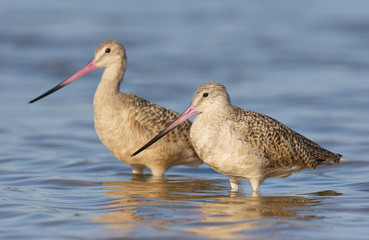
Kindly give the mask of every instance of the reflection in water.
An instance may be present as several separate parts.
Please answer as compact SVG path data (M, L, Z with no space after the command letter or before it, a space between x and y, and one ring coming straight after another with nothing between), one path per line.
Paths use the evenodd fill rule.
M191 218L198 215L198 208L192 203L198 199L202 201L210 196L217 196L216 193L225 188L215 185L216 181L200 180L176 180L156 179L146 175L139 176L134 176L131 181L120 181L104 182L106 192L104 196L114 199L109 202L110 208L102 215L93 217L96 222L108 223L109 228L114 231L109 233L115 235L115 237L123 237L132 232L141 224L143 224L150 228L163 230L166 224L186 222Z
M93 217L95 221L107 224L110 235L113 234L117 237L123 237L134 231L137 226L140 230L147 228L152 232L156 230L163 232L171 227L176 226L177 230L212 238L246 238L250 231L268 227L274 225L287 223L292 220L302 220L307 221L318 218L309 207L321 204L322 196L330 196L338 194L327 191L319 193L312 193L310 198L293 196L259 197L251 197L239 195L219 195L225 192L225 187L217 186L215 181L205 180L158 180L145 177L141 177L126 181L105 182L106 196L112 199L109 203L109 209L101 215Z
M283 224L283 218L299 220L309 220L317 217L313 215L304 215L300 212L296 210L302 208L319 204L319 201L300 197L255 197L234 196L230 197L214 198L212 202L206 202L202 204L201 208L203 215L200 220L202 223L192 228L186 229L187 231L213 238L247 238L247 231L267 227L274 224ZM277 217L279 221L273 223L270 219L276 217Z

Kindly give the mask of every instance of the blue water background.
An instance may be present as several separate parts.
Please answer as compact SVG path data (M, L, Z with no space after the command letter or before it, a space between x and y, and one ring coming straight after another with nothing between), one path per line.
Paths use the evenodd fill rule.
M45 1L41 0L21 1L2 0L0 6L0 239L79 239L164 238L195 239L232 238L273 239L367 239L369 232L369 181L369 1L193 1ZM269 179L261 186L262 196L257 199L250 197L251 188L245 180L237 197L230 194L227 178L204 165L199 168L176 167L168 171L165 181L156 182L148 175L132 179L129 167L114 158L99 140L93 127L93 95L102 73L99 69L39 102L31 105L27 102L62 81L86 64L92 57L99 43L108 39L115 39L122 42L127 49L128 65L121 91L133 93L162 106L181 112L188 106L197 87L208 81L221 82L226 86L233 104L271 116L327 148L344 155L346 161L337 166L321 167L314 171L306 170L283 179Z

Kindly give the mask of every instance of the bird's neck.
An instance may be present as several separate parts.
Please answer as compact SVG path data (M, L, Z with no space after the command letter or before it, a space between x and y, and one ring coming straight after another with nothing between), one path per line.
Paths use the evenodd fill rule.
M104 71L100 82L95 93L94 101L94 105L99 104L105 104L105 102L112 102L114 98L118 97L120 90L119 92L120 85L123 79L123 77L125 70L125 65L123 64L115 64L117 65L112 65L105 69Z

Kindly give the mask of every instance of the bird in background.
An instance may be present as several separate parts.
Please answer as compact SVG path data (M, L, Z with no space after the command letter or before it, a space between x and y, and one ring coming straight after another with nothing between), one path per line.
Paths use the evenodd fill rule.
M187 121L143 154L134 158L130 157L133 151L144 144L157 132L179 117L178 113L152 103L137 96L129 93L122 93L119 90L126 68L127 61L125 48L120 42L113 40L108 40L100 44L96 50L94 58L84 67L76 73L50 90L29 102L32 103L41 99L74 81L80 77L90 72L99 68L105 68L100 82L95 93L93 102L94 110L94 125L99 138L115 157L131 166L133 174L141 174L145 168L149 168L155 177L162 177L167 170L172 167L178 165L197 166L203 163L198 157L190 142L189 133L191 122Z
M275 119L259 113L243 109L232 105L225 87L220 83L210 82L201 86L196 90L191 105L176 120L140 149L131 156L136 155L172 131L183 122L192 116L198 113L192 125L190 132L191 141L199 157L208 165L218 172L228 176L232 191L237 192L240 179L245 178L250 182L255 196L259 196L259 187L266 178L286 177L293 173L306 168L314 169L319 165L326 165L337 164L342 160L342 155L328 151L309 139L289 128Z

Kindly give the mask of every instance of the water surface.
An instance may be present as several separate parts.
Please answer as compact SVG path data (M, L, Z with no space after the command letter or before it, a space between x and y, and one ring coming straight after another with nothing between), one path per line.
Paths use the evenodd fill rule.
M272 1L266 2L240 1L223 2L211 1L163 1L141 2L101 1L59 2L36 0L25 3L18 1L0 1L0 8L0 219L0 239L119 239L123 238L190 239L238 238L265 239L367 239L369 232L369 183L367 179L369 168L369 62L368 58L369 46L369 3L365 1ZM244 180L239 194L231 194L227 178L204 165L198 168L177 167L168 171L165 180L153 180L150 174L132 178L129 167L114 158L99 140L93 127L92 99L103 70L97 70L54 94L32 105L27 102L65 79L83 66L91 59L98 44L108 38L122 41L127 50L128 66L121 90L133 93L160 105L182 112L189 104L195 89L205 82L216 81L225 84L235 105L272 116L330 150L343 154L346 160L337 166L325 166L313 171L305 170L283 179L267 179L261 187L261 197L251 197L251 186Z

